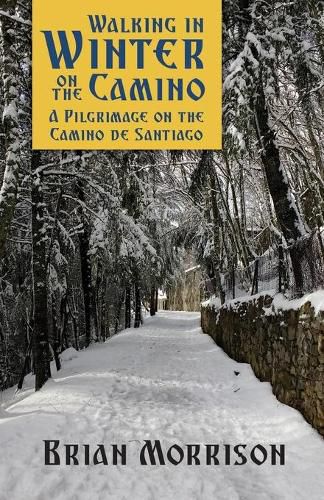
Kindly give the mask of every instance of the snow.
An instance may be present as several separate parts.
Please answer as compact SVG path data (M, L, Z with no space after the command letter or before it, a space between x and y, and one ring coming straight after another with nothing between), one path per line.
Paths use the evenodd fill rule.
M314 310L315 316L324 310L324 290L320 290L304 295L300 298L292 300L287 299L284 295L278 293L275 297L272 305L272 309L276 312L280 310L298 310L308 302Z
M3 393L0 417L0 465L1 500L43 500L47 498L54 500L189 500L305 500L322 498L324 484L323 471L324 451L322 439L304 420L298 412L278 402L272 394L270 384L258 382L248 365L235 363L209 337L200 333L199 314L166 312L147 320L143 328L122 333L103 344L98 344L78 353L70 349L64 356L63 369L38 393L31 391L32 377L27 377L27 387L15 397L12 389ZM138 455L145 439L159 439L165 448L177 443L183 446L189 443L212 444L286 444L286 466L272 466L267 463L259 467L251 462L242 467L228 466L187 465L139 466ZM127 465L69 466L44 466L43 439L60 439L62 443L88 443L95 448L98 443L104 443L108 448L110 443L127 444L128 456Z
M78 357L78 351L77 351L73 348L69 348L65 350L60 356L61 361L64 362L70 361Z
M212 296L211 298L201 303L201 306L205 308L209 307L216 310L220 308L221 306L221 302L220 298L216 296Z
M209 308L217 310L222 307L226 309L230 308L235 311L242 303L253 302L264 296L274 297L276 294L275 290L271 290L265 291L251 296L250 294L248 295L238 297L234 299L229 299L222 305L220 300L218 297L214 296L202 303L202 307ZM287 300L288 303L288 299Z
M199 269L200 269L201 266L199 265L197 265L195 266L185 270L185 273L188 274Z
M25 25L31 26L31 21L21 18L23 17L7 14L9 13L1 9L0 12L0 16L4 16L9 18L15 21Z
M15 120L15 122L18 118L18 115L16 103L15 101L11 101L4 109L3 114L3 120L5 120L7 118L11 118ZM16 93L16 89L13 87L11 87L12 90L13 88Z
M302 297L295 299L290 299L280 293L276 293L274 289L270 289L267 291L263 291L252 296L250 295L240 297L226 301L222 306L219 299L219 298L213 296L208 300L202 303L202 307L218 310L220 307L225 308L237 309L243 303L257 301L259 298L267 296L274 298L269 308L264 308L265 313L267 316L275 314L281 311L293 310L297 311L308 302L314 310L315 317L324 311L324 290L319 290L302 296Z

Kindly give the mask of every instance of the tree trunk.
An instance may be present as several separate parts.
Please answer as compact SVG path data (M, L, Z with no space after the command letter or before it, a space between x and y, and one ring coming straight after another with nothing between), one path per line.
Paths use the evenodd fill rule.
M276 145L275 134L269 125L269 114L266 104L261 75L258 82L258 90L254 99L255 123L258 138L261 148L261 158L264 167L271 196L273 200L277 218L287 242L292 243L305 234L305 230L298 211L293 202L293 198L281 164L279 151Z
M202 154L202 163L208 173L210 192L210 200L212 216L213 234L213 240L214 246L212 259L213 263L213 276L215 288L223 304L225 301L225 296L222 288L220 266L221 268L220 254L221 256L220 223L221 225L217 196L217 191L215 178L213 160L213 151L204 150Z
M155 311L157 314L159 309L158 304L159 306L158 302L159 292L158 288L156 288L155 293Z
M119 290L117 300L115 304L115 324L114 333L117 334L120 328L120 320L123 303L124 298L124 294Z
M307 233L287 181L280 158L279 150L276 144L276 139L274 130L270 127L269 114L264 89L262 63L259 53L254 44L251 44L250 48L253 56L259 64L259 69L257 73L255 68L248 68L255 83L254 96L251 103L254 114L256 132L260 146L262 163L264 168L270 193L272 198L278 222L285 238L290 247L290 253L295 281L297 290L303 291L303 271L301 267L300 253L296 247L296 242ZM246 35L252 23L251 14L250 12L251 1L247 0L240 0L241 11L244 24L242 27Z
M80 211L82 226L82 232L79 233L79 243L81 267L82 285L85 319L85 325L86 345L88 347L92 340L92 325L95 320L95 316L94 301L92 283L92 274L91 261L89 253L90 249L90 234L87 221L83 210L81 207ZM84 188L83 187L82 181L77 181L77 187L78 197L82 204L85 202Z
M126 287L125 298L125 329L131 328L131 289L128 285L128 287Z
M55 306L53 302L55 300L53 296L52 305L52 312L53 334L53 343L52 343L54 351L54 357L57 371L61 370L61 364L59 354L61 351L60 333L59 331L57 319L57 314Z
M44 233L44 211L42 187L42 183L40 177L33 176L32 195L32 258L34 305L34 313L33 352L34 372L36 377L35 384L35 389L38 391L51 376L50 367L50 356L48 326L47 282L46 240L46 236ZM41 156L40 151L33 151L31 164L33 175L40 165Z
M17 27L14 21L5 16L1 16L1 27L2 35L1 39L2 59L2 75L4 104L3 117L3 129L5 140L5 168L4 175L0 192L0 217L1 221L0 232L0 261L4 256L6 243L14 214L17 199L19 160L19 144L21 136L19 131L18 116L18 107L17 103L19 98L17 87L18 69L18 56L16 52L16 48L15 39ZM14 11L8 11L14 14Z
M141 297L140 288L138 282L136 282L135 285L135 315L134 328L139 328L142 322L141 309Z
M77 350L79 350L79 327L77 319L78 318L76 308L74 297L73 293L71 293L71 303L67 302L69 313L72 320L73 330L74 334L75 348Z
M155 316L156 312L156 298L155 287L153 287L151 288L150 305L150 314L151 316Z
M295 203L287 181L285 177L283 167L280 160L279 150L276 145L274 132L269 125L269 115L266 105L264 91L262 83L262 78L260 75L257 96L254 100L255 120L256 128L261 149L261 158L265 171L270 192L274 205L277 218L282 232L290 248L290 254L295 281L297 291L302 294L303 288L303 270L301 264L300 253L296 246L297 241L306 234L305 228Z

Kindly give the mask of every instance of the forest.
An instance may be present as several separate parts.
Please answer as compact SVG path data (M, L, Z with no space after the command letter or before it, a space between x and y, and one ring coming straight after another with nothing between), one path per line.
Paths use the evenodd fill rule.
M185 258L189 251L202 270L204 296L217 295L222 302L240 293L251 294L271 286L293 298L324 286L323 230L324 226L324 71L324 2L317 0L285 0L269 2L258 0L223 0L223 151L40 151L31 149L31 0L0 0L1 41L0 86L1 125L0 138L0 385L2 390L17 383L22 388L24 375L34 371L37 391L51 377L50 362L54 359L60 370L60 353L72 346L77 350L107 339L123 329L142 326L142 309L156 314L158 290L169 290L184 270Z

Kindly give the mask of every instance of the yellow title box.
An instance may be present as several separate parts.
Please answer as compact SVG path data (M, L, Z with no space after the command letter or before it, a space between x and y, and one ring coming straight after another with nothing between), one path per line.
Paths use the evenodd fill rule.
M57 0L53 2L33 0L33 149L91 150L122 149L138 150L143 149L222 149L222 91L221 0L207 0L179 2L168 0L156 3L151 0L121 0L117 2L102 0Z

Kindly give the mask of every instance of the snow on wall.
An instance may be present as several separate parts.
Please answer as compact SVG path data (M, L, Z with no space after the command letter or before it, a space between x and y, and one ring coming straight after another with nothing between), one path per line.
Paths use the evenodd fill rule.
M300 298L291 300L282 294L278 294L274 290L270 290L251 296L241 297L227 301L222 307L219 298L213 297L201 304L203 308L219 309L220 307L225 308L229 308L233 310L239 308L241 304L245 303L256 302L262 297L271 296L273 300L270 308L265 309L265 315L277 314L280 311L285 311L292 310L297 311L306 304L309 303L311 308L313 308L315 315L317 315L324 310L324 290L319 290L305 295Z

